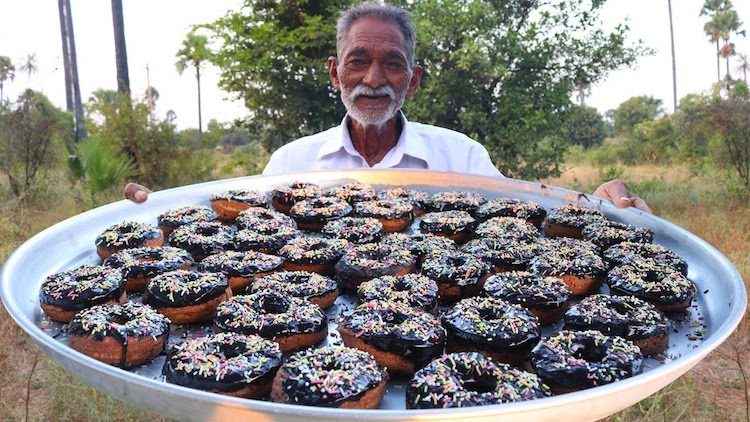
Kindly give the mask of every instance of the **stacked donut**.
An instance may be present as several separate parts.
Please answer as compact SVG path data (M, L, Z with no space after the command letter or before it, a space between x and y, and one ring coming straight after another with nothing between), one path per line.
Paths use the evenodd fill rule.
M98 360L124 368L146 364L165 351L164 377L168 382L221 394L298 404L350 408L378 408L389 376L409 377L406 408L462 407L535 399L610 383L641 372L644 356L662 352L669 346L670 313L684 311L696 296L684 259L654 242L650 230L608 220L598 209L570 203L547 211L536 203L513 198L488 199L473 191L445 191L434 194L391 186L379 191L359 181L329 188L299 181L267 193L244 188L211 195L210 206L198 205L167 210L155 223L127 222L106 228L94 243L104 262L50 275L39 292L42 309L53 320L68 324L69 346ZM168 341L176 325L199 326L204 334ZM359 300L354 309L339 309L335 303L341 292ZM327 337L342 339L343 345L324 345Z

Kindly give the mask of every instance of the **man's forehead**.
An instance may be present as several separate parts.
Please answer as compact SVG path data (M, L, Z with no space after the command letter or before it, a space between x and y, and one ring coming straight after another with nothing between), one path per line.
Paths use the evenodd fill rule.
M396 54L401 56L405 56L406 44L402 33L397 24L391 21L373 17L366 17L357 21L351 26L345 39L344 54L365 54L373 50L385 49L391 54Z

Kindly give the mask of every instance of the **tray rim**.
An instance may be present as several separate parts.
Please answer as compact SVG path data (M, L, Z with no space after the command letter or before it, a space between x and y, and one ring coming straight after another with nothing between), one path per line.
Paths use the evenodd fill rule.
M711 255L711 259L722 264L734 276L728 281L735 298L725 320L699 346L666 365L656 368L632 378L604 386L537 401L457 409L405 410L382 409L358 411L290 405L222 396L158 381L102 363L65 347L44 332L22 312L19 303L12 295L11 275L17 271L18 261L37 245L55 233L75 226L81 222L132 204L127 199L90 210L62 221L31 237L10 255L0 273L0 295L8 312L15 321L57 364L63 364L60 359L69 361L72 365L90 368L103 377L114 377L136 386L156 389L165 393L191 396L215 405L271 415L305 418L318 417L323 418L364 417L370 420L392 420L406 416L420 418L476 418L523 413L533 409L553 408L563 404L580 403L625 391L637 385L658 383L668 375L672 378L664 382L659 388L686 372L729 337L743 318L747 304L747 293L743 280L731 262L713 246L684 229L656 216L646 215L646 219L651 219L695 243ZM590 203L604 210L645 215L642 211L617 209L610 201L571 190L538 183L505 178L497 179L491 177L423 170L346 170L342 171L320 171L293 173L276 176L246 176L172 188L150 194L152 203L161 198L192 190L198 190L262 179L270 186L305 178L322 179L361 178L370 179L401 172L404 177L398 179L406 183L388 183L404 185L410 184L408 174L428 173L439 180L486 182L488 189L497 182L508 183L525 192L542 192L544 196L562 201ZM100 385L93 385L110 394L117 395ZM379 182L366 180L374 185Z

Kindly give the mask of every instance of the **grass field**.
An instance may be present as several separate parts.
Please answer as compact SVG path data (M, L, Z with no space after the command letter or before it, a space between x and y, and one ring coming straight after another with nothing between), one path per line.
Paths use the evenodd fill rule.
M605 171L584 165L574 165L560 177L543 182L590 192L605 178L614 175L628 181L632 190L646 199L656 214L698 235L724 253L736 266L747 285L750 275L750 215L747 204L732 198L720 182L708 177L691 176L685 168L627 167ZM67 421L159 420L158 416L141 411L102 394L82 383L48 360L33 344L0 305L0 408L0 420ZM664 421L683 420L750 421L746 377L750 377L750 325L747 315L737 332L723 345L687 374L663 390L610 418L614 421ZM0 205L0 263L25 240L41 230L84 210L85 206L71 197L49 193L45 204L37 206L23 205L11 201ZM118 198L114 194L109 198L100 199L102 203Z

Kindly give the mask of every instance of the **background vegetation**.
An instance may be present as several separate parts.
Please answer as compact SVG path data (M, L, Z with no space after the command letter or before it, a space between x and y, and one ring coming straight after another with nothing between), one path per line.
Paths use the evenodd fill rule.
M750 118L750 100L746 78L750 65L742 53L733 80L728 61L735 55L731 39L743 31L729 0L707 0L700 13L708 19L704 29L709 41L717 46L717 83L702 93L685 96L671 115L665 112L660 100L645 96L631 98L603 115L584 104L588 87L617 67L629 65L648 50L638 43L627 44L624 24L607 33L599 26L598 11L604 1L543 0L495 2L491 1L417 0L409 2L420 36L417 58L427 71L419 94L405 105L410 119L446 126L467 133L484 144L503 173L589 192L606 179L620 178L648 202L656 214L697 234L727 255L747 281L750 274ZM0 263L27 238L62 219L118 199L125 181L138 181L157 189L215 179L260 173L273 149L297 137L338 124L345 111L329 84L324 60L335 53L333 24L338 12L351 2L291 0L272 2L247 0L242 10L228 12L224 18L190 31L175 58L178 71L195 70L199 90L201 69L210 62L222 69L221 87L246 102L249 117L236 125L199 121L198 129L176 130L173 115L154 116L159 91L151 87L142 95L130 92L124 46L121 2L113 2L116 39L123 41L117 52L117 91L101 88L82 103L74 71L75 51L65 51L66 85L71 89L67 111L59 110L41 93L28 90L14 100L3 98L3 86L13 81L17 68L8 57L0 57ZM113 420L158 419L100 393L81 383L46 359L1 309L0 324L0 420ZM617 420L750 420L748 321L746 317L737 332L702 364L665 389L610 419ZM34 56L30 55L17 71L34 73ZM72 21L66 21L61 36L72 44ZM208 46L209 37L220 45L212 51Z

